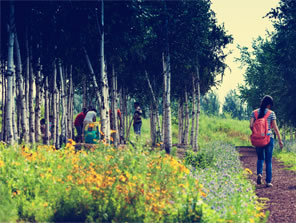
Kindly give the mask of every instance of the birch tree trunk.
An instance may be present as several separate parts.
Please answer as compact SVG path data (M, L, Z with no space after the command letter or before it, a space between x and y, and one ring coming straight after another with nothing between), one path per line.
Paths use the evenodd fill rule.
M7 143L9 144L13 144L14 142L13 130L12 121L12 112L14 100L13 95L13 82L14 72L13 65L14 67L13 60L13 51L15 35L14 30L15 26L14 19L14 6L12 1L10 1L10 10L9 25L8 30L9 36L8 41L8 57L7 62L8 60L7 67L7 93L6 98L7 96L6 109L6 123L5 128L8 130L6 131L7 137Z
M64 78L63 71L61 63L61 60L60 59L58 64L59 64L60 82L60 96L61 112L61 141L62 143L66 143L66 116L65 118L67 108L66 110L65 96L66 98L64 83Z
M185 90L185 118L184 133L183 144L188 145L189 127L189 115L188 100L188 94L186 88Z
M119 91L119 106L121 113L121 120L120 124L118 128L119 128L119 136L120 142L118 143L122 144L124 143L122 139L123 139L124 134L124 130L123 128L124 124L123 120L124 120L123 108L122 93L123 89L122 87Z
M190 144L193 149L194 144L195 146L196 144L196 140L195 142L196 138L194 137L195 127L195 115L196 115L195 113L196 105L195 101L196 97L195 80L194 74L193 76L192 74L192 114L191 127Z
M198 149L198 139L199 127L199 123L200 107L200 78L198 65L196 65L196 97L197 103L196 118L195 135L195 140L194 138L195 143L193 145L193 149Z
M15 69L15 92L15 103L16 121L16 135L18 136L18 140L19 138L21 133L20 116L20 100L19 87L19 83L17 75L18 75L17 72L17 62L18 64L17 60L19 60L15 57L17 57L16 46L16 32L15 34L14 49L15 53L14 51L15 59L14 57ZM16 138L15 140L17 140Z
M26 29L26 68L25 85L25 99L26 111L28 111L29 111L29 97L30 75L30 59L29 42L28 33L28 29ZM29 121L29 113L27 112L27 120ZM30 128L28 125L28 127L30 133ZM28 123L29 126L29 122Z
M1 107L2 117L2 122L1 135L0 140L7 141L5 140L6 132L5 124L6 120L6 103L7 99L6 95L7 89L7 81L4 74L5 74L6 68L5 62L3 62L2 68L2 87L1 85L2 93Z
M290 127L290 140L293 141L293 127Z
M110 142L110 127L109 106L109 93L108 80L106 72L105 64L104 49L104 1L102 0L101 10L101 48L100 52L101 72L101 82L102 86L101 87L102 91L101 110L101 130L104 135L104 138L108 144L109 140Z
M60 98L60 94L61 96L59 89L57 88L56 106L56 117L57 115L56 124L56 135L57 133L56 140L56 148L59 149L60 147L60 100L61 102Z
M170 154L172 147L172 141L171 122L171 114L170 95L170 90L171 92L170 85L171 76L170 65L170 57L168 47L167 45L167 49L164 56L163 57L163 61L164 81L166 82L165 95L165 124L164 128L165 128L164 142L164 146L166 153Z
M178 143L181 144L183 143L183 131L184 133L183 128L184 125L183 120L183 98L181 97L179 98L178 109Z
M12 107L12 123L13 133L14 141L17 141L18 139L18 135L16 115L17 115L16 110L17 106L15 100L17 98L16 91L16 87L15 72L12 79L12 96L13 100ZM13 63L14 65L14 60Z
M34 103L34 94L33 96L34 90L34 82L33 71L33 67L32 62L33 64L32 53L32 46L30 49L30 54L29 71L30 76L29 79L29 114L29 129L30 129L29 133L30 141L31 143L35 143L35 120Z
M56 84L57 74L56 64L56 60L54 60L53 65L53 92L52 109L53 120L52 127L52 132L53 144L57 147L57 113L57 88Z
M45 107L45 115L44 113L46 122L45 129L45 135L44 144L49 145L49 134L50 136L49 127L49 97L48 93L49 89L48 81L48 77L46 77L45 82L45 91L44 95Z
M36 142L39 142L40 138L40 123L41 111L40 107L41 101L41 80L41 72L42 68L40 62L40 56L37 61L36 79L35 84L36 88L35 107L35 138Z
M150 132L151 142L152 146L155 146L156 144L157 139L156 126L156 119L155 115L156 116L155 112L154 103L151 102L150 107Z
M20 116L19 117L21 121L21 128L22 130L20 135L20 139L22 142L22 140L27 143L28 141L28 128L26 102L26 97L24 89L24 84L22 72L21 56L19 44L17 36L16 36L15 40L16 56L16 75L18 83L19 91L20 114Z
M163 69L163 87L162 104L162 131L163 139L165 139L166 135L165 137L166 132L165 134L166 118L166 108L165 110L166 104L166 99L167 79L166 81L167 77L165 74L165 65L166 67L165 63L164 54L162 55ZM164 148L164 143L163 146Z
M124 144L125 142L125 124L126 110L124 101L125 99L124 88L121 88L120 101L121 118L120 135L120 144Z
M5 60L1 61L1 93L1 115L2 119L1 126L0 141L5 141L4 138L3 138L5 134L4 135L5 117L5 99L5 91L6 85L5 87L6 80L4 75L5 71L5 63L4 61Z
M112 65L112 99L111 104L112 120L110 120L112 124L111 126L113 131L115 131L112 135L114 146L117 147L119 142L119 135L118 120L117 109L118 111L117 104L117 78L116 78L114 65Z
M129 129L130 128L129 117L128 101L128 98L129 100L127 93L126 95L126 91L124 95L125 111L125 128L126 126L125 133L126 133L125 137L125 141L129 140L128 139Z
M69 76L69 81L68 98L68 113L67 117L68 133L67 137L68 139L72 139L73 137L73 131L72 127L73 123L73 90L72 73L72 65L70 65Z
M7 104L7 78L4 78L4 85L3 87L4 91L4 95L3 99L4 103L4 110L1 112L3 112L2 117L2 129L3 141L7 142L7 121L6 116L7 112L6 114Z

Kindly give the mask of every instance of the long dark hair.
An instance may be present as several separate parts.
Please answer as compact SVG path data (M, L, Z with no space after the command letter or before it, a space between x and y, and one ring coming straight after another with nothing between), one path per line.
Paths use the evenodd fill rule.
M264 113L266 108L267 108L267 107L269 104L271 108L273 105L273 98L271 96L267 95L265 96L264 96L261 102L260 108L260 112L258 118L258 119L264 117Z

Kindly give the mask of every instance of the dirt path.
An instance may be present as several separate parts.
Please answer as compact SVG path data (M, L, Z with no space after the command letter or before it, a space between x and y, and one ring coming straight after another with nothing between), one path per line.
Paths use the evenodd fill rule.
M256 152L254 148L239 148L240 155L241 155L240 159L244 167L245 168L249 168L254 173L250 176L252 181L256 186L256 193L258 197L265 198L269 199L266 210L270 212L269 216L268 223L296 223L296 172L285 170L286 166L285 166L274 158L272 162L273 177L272 181L273 187L267 189L265 184L261 185L256 185L256 177L257 179L256 168L257 156ZM265 183L265 166L264 164L263 179Z

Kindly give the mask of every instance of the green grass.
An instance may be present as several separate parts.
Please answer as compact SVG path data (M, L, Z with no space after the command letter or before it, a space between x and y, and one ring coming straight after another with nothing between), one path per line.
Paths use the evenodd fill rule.
M243 121L231 119L230 117L225 118L217 117L209 117L201 113L200 120L198 143L199 147L206 147L208 143L218 141L229 144L233 146L247 146L251 145L249 138L251 131L249 128L249 121ZM142 138L148 142L150 141L150 121L147 119L143 119L142 130ZM178 124L172 124L172 143L177 145L178 141ZM135 138L134 137L133 130L131 130L131 139ZM190 141L190 131L189 132L189 137L188 141ZM189 129L191 130L191 125Z
M279 159L281 161L286 165L287 165L289 170L296 171L296 142L294 141L285 141L284 143L284 147L281 151L278 144L275 144L275 157Z

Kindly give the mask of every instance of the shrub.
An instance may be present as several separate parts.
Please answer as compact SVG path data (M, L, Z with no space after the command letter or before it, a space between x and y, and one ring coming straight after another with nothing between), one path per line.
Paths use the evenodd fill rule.
M214 162L214 154L205 152L204 151L194 152L189 150L187 151L186 152L185 159L185 163L186 165L190 165L196 168L200 168L203 169L211 166Z

